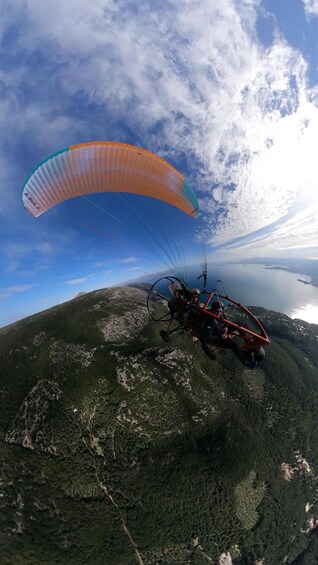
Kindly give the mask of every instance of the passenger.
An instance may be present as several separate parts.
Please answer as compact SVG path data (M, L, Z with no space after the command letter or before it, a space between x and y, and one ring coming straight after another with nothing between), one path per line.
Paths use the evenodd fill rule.
M221 319L218 319L210 316L206 316L203 325L203 336L201 340L202 347L207 356L214 360L216 357L212 350L208 347L208 344L225 349L231 349L240 362L246 366L253 368L257 365L256 361L252 360L246 358L246 354L242 351L238 343L232 339L235 336L231 332L229 326ZM224 314L224 305L218 299L211 304L211 312L222 319Z

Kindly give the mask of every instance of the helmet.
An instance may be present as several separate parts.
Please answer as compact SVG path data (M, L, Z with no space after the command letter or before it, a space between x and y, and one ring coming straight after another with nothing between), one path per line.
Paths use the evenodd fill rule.
M263 348L262 347L258 347L260 348L253 350L254 356L254 360L258 362L258 363L262 362L265 358L265 352Z
M244 351L243 352L246 361L250 362L261 363L265 358L265 352L263 348L264 347L260 347L256 349L252 349Z
M193 295L198 295L198 297L201 293L201 291L199 289L195 288L194 288L190 290L190 294Z
M222 310L224 309L224 305L221 301L217 300L215 301L211 304L211 310L220 310L218 309Z

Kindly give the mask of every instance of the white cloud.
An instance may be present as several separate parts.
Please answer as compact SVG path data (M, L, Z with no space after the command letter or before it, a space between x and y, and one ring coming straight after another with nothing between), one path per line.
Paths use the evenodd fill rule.
M89 4L85 1L56 2L48 6L33 0L29 0L27 8L19 2L13 2L8 17L24 23L14 47L33 57L42 50L47 54L38 70L34 64L32 69L34 83L39 82L40 91L49 95L41 98L40 104L35 101L23 108L24 123L29 131L35 129L37 134L46 130L41 119L46 119L47 125L53 127L61 120L65 119L57 129L60 133L70 125L64 114L48 116L52 102L51 90L55 85L60 87L59 106L64 108L64 97L82 93L93 102L107 105L107 109L144 132L159 120L167 120L164 133L173 153L177 143L182 140L188 149L192 146L191 139L184 139L187 128L189 134L197 132L197 127L213 116L215 124L222 122L222 114L217 116L220 106L212 103L223 101L218 82L227 91L233 91L228 71L233 68L238 72L245 53L255 51L243 27L253 30L256 2L247 3L240 7L241 17L237 14L234 3L230 0L221 2L215 8L205 1L187 2L177 5L167 2L157 9L152 3L144 2L136 10L128 1L114 2L102 0ZM16 92L10 99L15 102L18 123L20 106L18 93L30 78L28 59L8 77ZM166 144L151 139L158 147ZM175 125L175 113L181 117Z
M226 245L223 252L230 253L244 257L271 256L278 256L283 257L288 255L292 251L300 257L313 258L312 253L314 248L318 249L318 202L312 204L312 206L297 212L275 226L261 234L253 236L249 241L242 240Z
M75 279L65 281L62 283L60 284L65 285L76 285L81 284L90 280L96 277L93 275L89 275Z
M136 257L131 256L129 257L123 258L119 260L118 261L119 264L128 264L136 262L139 259Z
M7 159L6 158L2 151L0 157L0 214L2 217L6 215L16 206L16 201L20 196L21 190L20 186L15 186L13 180L15 171L14 170L14 164ZM0 130L0 141L1 147L5 144L5 136L2 130L2 135ZM4 119L1 119L1 103L0 105L0 128L4 123ZM20 207L21 205L21 199L18 200ZM3 140L1 140L2 136Z
M0 262L4 273L13 273L17 275L33 276L49 268L54 258L62 252L73 240L72 236L65 234L54 234L54 240L50 241L46 240L46 236L40 231L36 232L27 233L24 241L21 235L19 238L12 236L11 240L7 234L7 240L0 245ZM40 240L42 235L42 242Z
M310 16L313 15L317 15L318 17L318 0L302 0L306 14Z
M32 286L34 285L20 284L22 285L17 285L5 288L0 289L0 299L6 299L11 297L18 293L22 293L34 287Z
M124 270L123 272L125 273L134 271L138 271L143 270L141 267L137 266L136 267L132 267Z
M316 184L318 165L314 150L318 142L318 109L310 99L310 93L306 89L305 73L306 67L302 57L282 42L277 42L271 49L263 52L249 69L246 76L242 75L240 86L233 93L232 104L228 98L229 110L226 126L220 136L217 150L212 154L211 165L214 169L213 181L220 183L213 193L214 201L210 202L210 209L219 211L216 226L211 214L212 242L221 243L237 237L241 237L284 218L293 208L306 205L313 199L317 201ZM232 189L225 190L230 184Z
M105 262L99 261L95 263L94 262L93 267L101 268L99 267L102 267L107 266L111 264L112 263L107 261Z
M123 264L127 264L136 262L139 258L131 256L130 257L114 259L106 261L99 261L94 264L94 267L101 267L108 266L116 264L116 265Z

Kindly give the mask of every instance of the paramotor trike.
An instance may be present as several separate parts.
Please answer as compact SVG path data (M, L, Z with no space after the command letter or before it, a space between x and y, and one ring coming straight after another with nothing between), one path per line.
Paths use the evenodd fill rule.
M157 280L152 286L148 294L147 306L150 317L156 322L166 324L167 328L159 332L164 341L170 341L171 334L185 330L204 344L215 345L215 337L208 339L204 327L211 325L212 320L216 320L218 324L212 323L226 328L227 336L231 338L235 337L239 338L239 345L229 344L229 340L218 340L217 346L227 348L231 345L234 352L244 364L251 363L252 367L264 359L265 355L263 347L269 344L269 338L263 326L256 316L246 307L226 294L221 294L215 290L211 291L194 289L190 290L180 279L174 276L165 276ZM222 310L217 311L212 307L218 304L222 305Z

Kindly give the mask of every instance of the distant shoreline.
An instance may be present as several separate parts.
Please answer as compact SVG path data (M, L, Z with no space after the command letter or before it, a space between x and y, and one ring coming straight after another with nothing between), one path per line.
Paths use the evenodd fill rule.
M295 273L295 270L294 270L287 266L279 265L269 265L271 266L264 265L264 268L270 270L281 270ZM311 276L309 281L298 278L297 279L298 282L318 288L318 280L316 280L312 277Z
M295 273L295 270L287 266L281 265L264 265L264 268L270 270L281 270ZM316 281L312 276L309 281L298 278L297 279L298 282L318 288L318 281Z
M261 265L267 270L281 270L285 272L288 272L296 274L301 274L310 277L309 281L298 278L297 279L298 282L318 288L318 275L313 275L309 272L305 272L308 268L307 269L300 265L291 266L282 264L266 263L261 260L256 260L246 261L238 261L233 263L234 264L249 265L253 264L257 265ZM229 265L230 263L224 263ZM222 267L222 264L218 265Z

